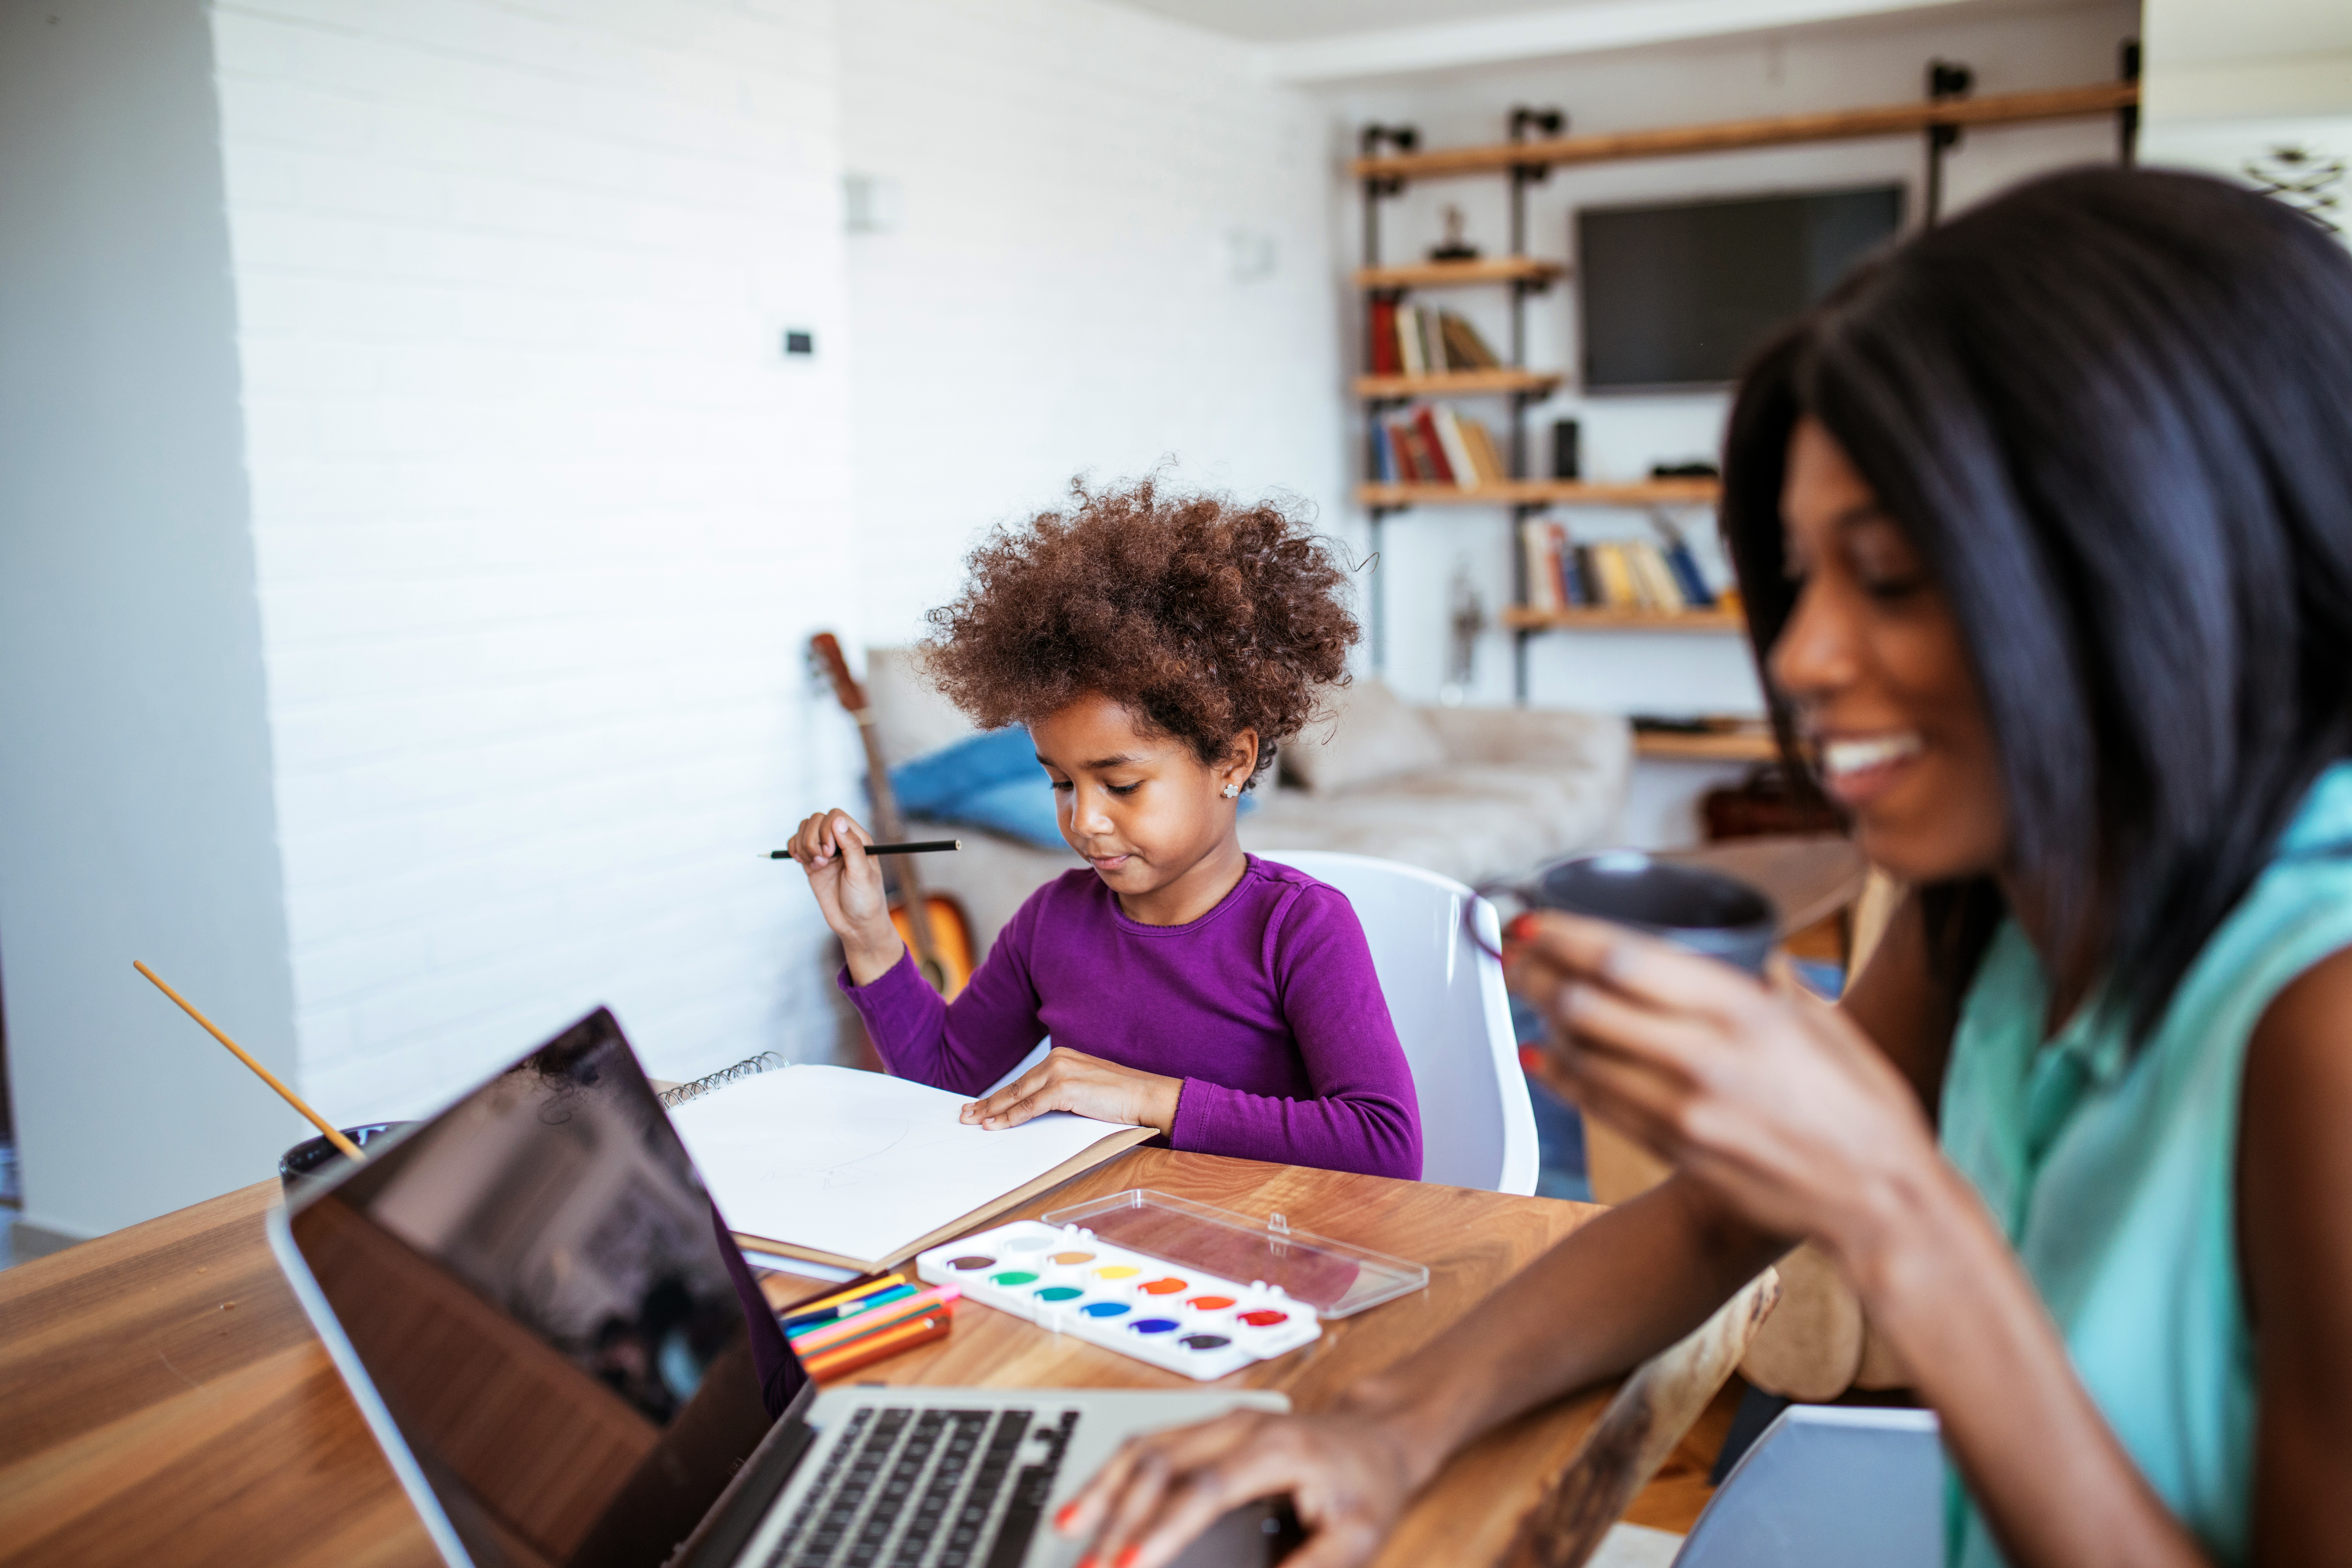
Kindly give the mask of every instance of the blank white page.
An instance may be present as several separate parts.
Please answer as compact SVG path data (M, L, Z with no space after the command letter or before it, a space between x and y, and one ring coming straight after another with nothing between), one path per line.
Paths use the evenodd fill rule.
M885 1075L823 1065L798 1065L737 1081L670 1111L671 1119L732 1230L853 1258L879 1259L1047 1173L1124 1126L1053 1111L1010 1130L992 1131L958 1122L958 1110L970 1098Z

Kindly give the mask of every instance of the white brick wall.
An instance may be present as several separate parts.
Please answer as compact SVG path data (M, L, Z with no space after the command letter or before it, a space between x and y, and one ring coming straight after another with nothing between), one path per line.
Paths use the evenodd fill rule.
M857 511L865 542L867 623L877 640L905 640L961 583L961 555L986 525L1055 501L1072 475L1133 476L1171 457L1179 481L1299 494L1335 529L1347 525L1338 304L1325 218L1329 168L1320 115L1301 92L1263 82L1233 42L1098 0L857 0L841 9L845 160L851 170L899 182L905 208L899 230L849 238ZM1237 281L1225 264L1225 235L1237 230L1273 238L1276 266L1268 277Z
M795 877L761 858L786 822L853 787L847 735L802 672L807 633L854 616L847 409L834 8L823 0L752 5L637 0L594 7L462 0L220 0L214 11L259 576L303 1083L322 1107L348 1119L421 1110L599 1001L612 1004L655 1070L683 1077L764 1047L822 1057L833 1043L819 924ZM814 363L783 361L784 327L815 331Z

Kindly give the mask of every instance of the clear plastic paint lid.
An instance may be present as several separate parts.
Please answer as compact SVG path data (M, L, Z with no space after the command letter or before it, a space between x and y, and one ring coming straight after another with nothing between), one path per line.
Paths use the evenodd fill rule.
M1280 1213L1260 1219L1152 1190L1132 1189L1044 1214L1044 1224L1083 1228L1100 1241L1231 1280L1277 1288L1293 1300L1311 1306L1323 1320L1338 1320L1427 1287L1427 1267L1290 1227Z

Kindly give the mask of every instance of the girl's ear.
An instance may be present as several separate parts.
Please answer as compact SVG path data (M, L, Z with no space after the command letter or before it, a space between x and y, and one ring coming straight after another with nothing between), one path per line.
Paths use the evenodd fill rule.
M1226 760L1213 771L1220 786L1231 785L1237 791L1247 784L1255 772L1258 752L1258 736L1255 729L1245 729L1234 737L1230 745Z

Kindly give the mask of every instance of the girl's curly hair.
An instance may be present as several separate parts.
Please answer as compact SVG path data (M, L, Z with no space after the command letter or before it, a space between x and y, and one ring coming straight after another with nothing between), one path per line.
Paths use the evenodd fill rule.
M1103 490L1073 481L1073 505L994 531L970 557L971 583L955 602L932 611L920 658L940 689L985 730L1041 719L1087 693L1099 694L1128 708L1148 730L1183 741L1205 764L1224 760L1240 731L1253 728L1260 738L1255 777L1273 763L1278 745L1315 720L1320 692L1347 683L1346 656L1360 631L1342 595L1348 575L1339 547L1269 500L1246 505L1213 494L1170 494L1150 479Z

